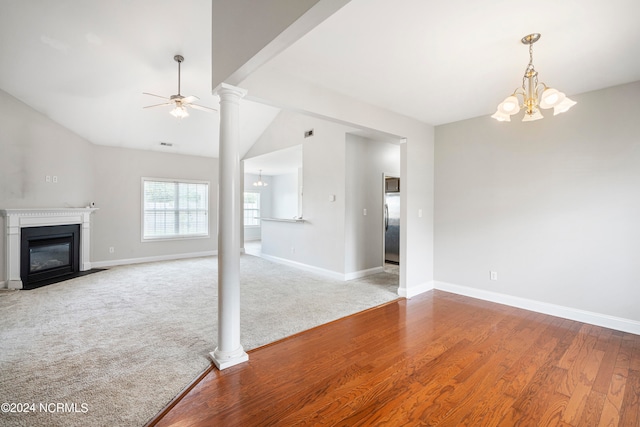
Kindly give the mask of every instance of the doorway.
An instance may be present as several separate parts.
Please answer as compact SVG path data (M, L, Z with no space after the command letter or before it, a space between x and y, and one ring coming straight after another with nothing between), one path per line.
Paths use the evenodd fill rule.
M399 177L384 175L384 262L386 267L388 264L398 266L400 262L400 205L401 189Z

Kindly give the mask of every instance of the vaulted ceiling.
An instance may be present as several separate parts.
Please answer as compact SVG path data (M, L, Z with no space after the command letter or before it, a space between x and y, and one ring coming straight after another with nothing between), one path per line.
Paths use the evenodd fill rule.
M533 47L534 62L541 81L570 95L640 80L640 3L636 0L546 0L528 1L496 0L482 1L460 0L353 0L265 66L360 100L435 125L494 113L497 104L522 84L522 77L529 60L528 46L521 44L521 38L531 33L541 33L542 37Z
M519 85L529 58L527 47L520 43L520 38L535 31L543 34L541 40L534 45L534 63L542 81L570 95L640 80L640 3L636 0L541 0L536 2L448 0L353 0L263 67L267 70L276 71L434 125L491 114L498 103ZM165 150L160 142L173 143L173 152L217 157L218 115L193 110L188 118L177 120L168 114L170 107L141 108L158 102L143 91L166 96L177 94L177 63L173 61L174 54L183 54L181 94L198 96L202 105L217 108L218 99L211 94L211 0L28 0L0 0L0 88L93 143L142 149ZM246 152L280 110L244 100L242 107L241 152Z

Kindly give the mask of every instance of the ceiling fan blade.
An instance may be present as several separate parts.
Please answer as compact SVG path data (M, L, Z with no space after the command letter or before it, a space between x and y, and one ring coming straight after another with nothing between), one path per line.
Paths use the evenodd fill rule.
M207 112L212 112L217 111L219 110L208 107L203 106L195 104L188 104L188 106L193 108L199 110Z
M161 98L164 99L165 99L169 100L170 98L154 94L150 93L143 92L144 95L148 95Z
M175 103L171 102L166 102L168 103L163 103L159 104L151 105L143 107L144 108L149 108L161 106L173 105Z
M182 100L183 103L191 103L197 100L199 100L200 99L196 96L191 95L191 96L184 97Z

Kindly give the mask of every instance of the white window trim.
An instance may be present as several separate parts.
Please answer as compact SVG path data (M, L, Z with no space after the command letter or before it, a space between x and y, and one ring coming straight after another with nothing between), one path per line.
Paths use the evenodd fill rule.
M207 220L210 221L211 203L211 188L210 181L201 180L179 179L148 177L141 177L140 188L140 230L141 242L145 243L148 242L169 241L182 240L205 239L210 237L210 223L207 224L207 234L202 234L164 237L166 236L152 237L145 237L144 232L144 228L145 224L144 219L145 214L144 203L144 185L145 181L167 182L178 183L183 183L206 184L208 189L207 200Z
M260 204L259 208L254 210L257 210L260 215L262 211L261 205L262 201L262 194L260 191L252 190L245 190L243 193L243 202L242 206L243 226L246 229L256 229L261 228L261 221L262 223L261 217L258 217L258 224L256 225L248 225L244 224L245 214L244 202L244 198L246 193L251 193L258 194L260 197Z

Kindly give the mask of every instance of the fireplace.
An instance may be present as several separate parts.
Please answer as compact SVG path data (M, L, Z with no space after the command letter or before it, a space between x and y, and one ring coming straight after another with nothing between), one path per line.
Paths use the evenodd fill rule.
M21 228L21 277L24 289L28 289L57 281L79 272L79 255L80 227L77 223L73 225L65 225Z
M97 208L81 208L17 209L0 209L0 220L4 220L5 261L4 266L4 277L0 276L0 288L5 287L11 289L29 289L62 280L73 274L83 274L92 271L90 255L91 217ZM28 241L29 245L23 245L24 235ZM32 230L38 230L32 236Z

